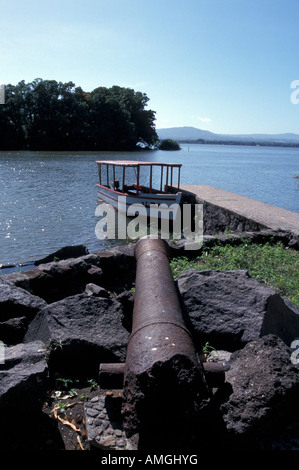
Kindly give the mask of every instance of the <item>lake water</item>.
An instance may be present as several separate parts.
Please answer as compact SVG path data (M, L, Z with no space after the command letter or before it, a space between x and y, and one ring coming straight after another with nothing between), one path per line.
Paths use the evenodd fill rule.
M97 189L98 175L95 160L108 159L156 161L182 163L181 183L210 185L246 196L299 213L299 179L294 177L299 174L299 148L230 146L185 144L180 151L172 152L163 151L119 152L0 152L0 264L4 265L38 259L66 245L85 244L90 252L107 247L108 242L98 240L95 235L95 228L98 218L94 215L97 204Z

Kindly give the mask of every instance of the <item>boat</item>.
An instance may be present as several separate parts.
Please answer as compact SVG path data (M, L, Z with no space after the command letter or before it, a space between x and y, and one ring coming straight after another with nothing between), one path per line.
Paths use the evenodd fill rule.
M103 202L113 206L116 211L124 213L128 216L135 216L136 210L145 208L147 216L151 216L154 210L159 209L159 217L171 220L175 220L177 214L177 210L180 206L182 195L180 188L180 180L181 164L138 161L102 160L104 161L96 161L98 167L99 183L97 184L99 197Z

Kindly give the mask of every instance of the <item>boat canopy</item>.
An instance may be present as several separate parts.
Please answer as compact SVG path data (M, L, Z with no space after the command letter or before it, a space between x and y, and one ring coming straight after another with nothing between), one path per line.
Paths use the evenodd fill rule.
M179 168L183 165L182 164L176 163L153 162L140 161L128 160L99 160L101 161L96 161L97 164L106 165L127 166L156 166L175 167Z
M140 182L140 172L141 168L149 167L149 192L154 191L153 184L153 168L160 167L160 191L163 192L162 188L164 176L164 167L165 169L165 192L167 188L173 186L173 170L177 169L178 173L177 180L177 190L180 186L180 171L183 164L175 163L153 162L126 160L101 160L96 162L98 166L99 174L99 184L107 186L108 188L112 178L114 189L116 180L115 167L122 167L122 183L123 193L125 189L126 168L130 167L135 169L136 177L137 183L136 181L137 193L141 187ZM105 176L102 173L102 167L106 167ZM101 182L103 178L106 182ZM112 175L110 170L112 167Z

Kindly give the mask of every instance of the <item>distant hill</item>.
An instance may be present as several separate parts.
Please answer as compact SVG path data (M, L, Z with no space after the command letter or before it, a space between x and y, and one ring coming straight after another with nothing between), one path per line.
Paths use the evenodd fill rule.
M173 139L179 142L203 141L207 143L213 142L226 143L270 144L275 145L299 145L299 134L290 133L276 134L216 134L206 130L202 130L194 127L187 127L180 127L156 129L158 135L161 140L166 139Z
M168 139L168 138L176 140L194 140L203 139L207 140L216 138L217 134L204 130L199 129L194 127L175 127L173 128L155 129L160 139Z

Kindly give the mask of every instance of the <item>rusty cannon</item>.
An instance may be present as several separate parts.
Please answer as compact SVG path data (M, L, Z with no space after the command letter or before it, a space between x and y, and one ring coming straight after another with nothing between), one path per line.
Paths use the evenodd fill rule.
M124 428L128 437L137 434L144 437L148 444L149 439L155 435L155 449L159 431L161 441L165 442L166 435L173 445L178 437L181 444L184 439L188 442L194 426L198 427L201 416L206 416L211 396L211 387L217 386L224 381L224 371L214 365L201 363L194 345L191 334L186 325L178 293L172 274L169 261L168 244L162 239L146 237L138 241L135 251L136 263L136 271L135 292L131 334L128 342L126 360L125 364L101 364L100 369L100 383L107 389L110 383L123 388L122 412Z
M190 332L185 324L179 298L170 267L167 243L161 239L146 237L138 242L135 250L136 264L136 277L132 329L127 348L126 362L124 367L123 400L122 412L125 430L129 436L135 433L144 434L148 437L159 429L162 436L179 433L187 436L191 428L191 424L199 411L209 400L210 392L205 379L205 375L194 346Z

